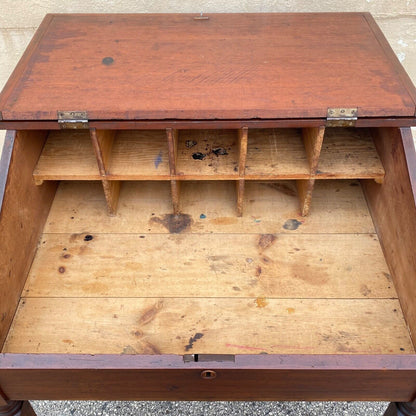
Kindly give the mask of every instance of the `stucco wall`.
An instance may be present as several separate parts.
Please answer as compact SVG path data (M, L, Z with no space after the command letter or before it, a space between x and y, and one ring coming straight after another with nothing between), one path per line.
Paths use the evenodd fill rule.
M229 0L225 2L221 0L168 0L164 1L134 0L119 1L115 0L96 0L92 1L78 0L67 0L63 1L49 0L0 0L0 88L2 88L37 27L46 13L65 13L72 12L83 13L116 12L124 13L143 12L246 12L319 12L342 11L368 11L373 14L400 60L416 85L416 0L328 0L316 1L292 0ZM0 130L0 147L3 136Z

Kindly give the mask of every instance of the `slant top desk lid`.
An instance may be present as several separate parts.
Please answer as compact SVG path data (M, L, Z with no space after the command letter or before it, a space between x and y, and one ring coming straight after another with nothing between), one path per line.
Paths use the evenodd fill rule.
M3 120L56 120L60 111L86 111L90 120L249 119L325 118L329 108L358 108L358 117L415 117L416 96L414 87L369 13L326 13L319 14L152 14L47 15L0 96L0 114Z

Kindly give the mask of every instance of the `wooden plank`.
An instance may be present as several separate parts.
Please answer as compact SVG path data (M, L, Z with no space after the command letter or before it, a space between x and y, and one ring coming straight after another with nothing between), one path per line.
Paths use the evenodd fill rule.
M249 136L247 158L245 175L246 179L290 179L307 178L311 175L304 146L301 137L301 133L299 129L252 129Z
M236 181L236 185L237 203L237 215L238 217L242 217L243 213L244 203L245 180L243 179L239 179L241 180Z
M47 140L36 167L33 172L33 176L39 185L44 180L100 180L101 178L88 130L68 130L66 131L51 131L48 136Z
M331 233L374 233L374 226L358 181L317 181L314 191L314 201L309 217L301 217L296 187L294 182L257 183L246 181L244 216L236 217L235 183L226 181L212 181L182 182L181 193L181 212L190 217L190 224L181 232L214 233ZM172 213L171 186L169 181L136 182L125 182L120 192L120 201L117 216L110 218L106 215L106 204L100 184L84 182L65 182L61 183L45 228L46 233L169 233L169 221L164 220Z
M238 132L239 136L239 166L238 171L240 176L244 176L245 172L246 164L247 153L248 137L248 127L244 127L238 130L240 131Z
M240 354L258 354L264 352L270 354L345 354L386 354L415 353L397 300L285 299L257 298L247 299L217 298L87 298L28 298L22 300L2 353L158 354Z
M208 381L201 378L201 372L207 368L207 362L184 362L182 356L172 355L97 355L63 354L2 354L0 358L0 380L13 398L22 399L29 397L36 399L145 400L275 400L378 400L411 401L416 381L415 355L356 355L348 354L326 355L290 355L240 354L235 356L235 362L212 362L209 367L217 372L217 379Z
M175 214L179 214L180 212L180 187L181 183L179 181L173 180L171 182L171 196L172 200L173 212Z
M324 140L321 153L316 177L321 179L334 178L355 178L364 179L373 178L378 182L382 182L384 177L385 171L376 150L371 133L368 129L346 128L326 128Z
M178 145L178 131L177 129L167 128L166 131L168 143L169 151L169 160L170 174L175 176L177 171L176 166L177 161Z
M239 161L238 134L236 130L183 130L179 132L179 137L177 161L177 176L184 179L234 179L238 177Z
M112 181L104 180L102 181L104 193L107 204L107 211L110 216L116 215L121 185L119 181Z
M375 137L376 146L383 164L386 170L385 182L381 186L369 181L363 181L363 187L372 216L379 235L386 259L391 271L407 323L410 329L414 344L416 341L416 305L414 301L416 294L416 281L413 277L416 269L416 253L414 248L416 232L416 213L414 171L416 167L416 159L412 136L410 129L379 129Z
M311 174L315 174L317 169L325 131L325 127L323 126L313 128L306 128L302 129L302 135L306 152L308 159L310 167Z
M312 198L312 194L314 187L315 183L315 179L309 179L307 180L297 180L296 182L299 200L300 204L300 208L301 216L305 217L309 214L311 203Z
M150 119L242 119L265 118L324 118L329 105L359 107L361 117L402 117L415 115L415 103L379 41L363 13L259 14L208 14L209 20L194 20L195 14L81 15L54 15L30 60L22 62L19 67L20 82L13 86L0 107L4 120L55 119L57 109L87 110L91 120ZM77 77L73 76L73 56L77 56ZM77 33L77 41L73 43L73 33ZM105 53L95 47L101 44ZM322 38L327 43L322 50ZM388 90L379 85L389 85ZM348 84L348 96L344 94Z
M82 233L78 234L44 234L23 293L25 297L217 297L331 298L397 298L376 234L370 234L233 234L94 234Z
M34 185L32 178L32 172L41 152L47 133L43 131L26 131L17 133L9 132L6 137L5 144L6 153L9 146L13 147L10 163L6 165L1 164L0 178L7 178L0 215L0 234L3 242L0 254L0 346L2 345L12 320L37 246L38 240L48 214L56 189L56 183L45 184L40 187Z
M108 173L109 164L111 157L113 144L115 139L116 131L114 130L99 130L92 128L90 131L91 138L96 157L100 173L102 176L106 176Z
M165 131L161 130L141 130L139 131L122 131L118 132L112 150L112 157L109 166L108 179L122 180L149 179L170 179L168 145Z

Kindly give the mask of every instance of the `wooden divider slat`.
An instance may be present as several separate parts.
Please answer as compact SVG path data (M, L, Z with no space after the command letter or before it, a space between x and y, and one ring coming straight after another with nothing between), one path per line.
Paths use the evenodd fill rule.
M310 171L313 176L317 169L323 141L325 130L325 126L320 127L304 128L302 130L302 135L307 156L310 166Z

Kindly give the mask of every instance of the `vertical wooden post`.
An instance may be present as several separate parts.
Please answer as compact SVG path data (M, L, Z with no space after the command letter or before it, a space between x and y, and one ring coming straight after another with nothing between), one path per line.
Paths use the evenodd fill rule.
M315 176L318 168L319 158L321 152L325 129L322 125L321 127L305 128L302 129L302 135L306 153L309 162L310 172L310 179L298 180L297 183L298 194L299 198L301 215L304 216L308 215L311 203L313 190L315 183Z
M244 181L247 152L248 140L248 128L244 127L238 130L238 149L239 153L238 164L238 168L239 178L236 184L237 194L237 214L240 218L243 214L244 195L245 187L245 179Z
M173 209L174 214L180 214L180 181L176 180L177 170L177 164L178 142L178 138L179 134L177 129L167 128L166 131L168 143L169 155L169 161L171 180L171 194Z
M100 173L103 178L102 181L104 192L107 203L107 208L109 215L115 215L116 213L120 190L120 181L109 181L106 177L109 172L109 163L111 158L111 154L116 132L115 130L97 130L93 128L89 130Z

